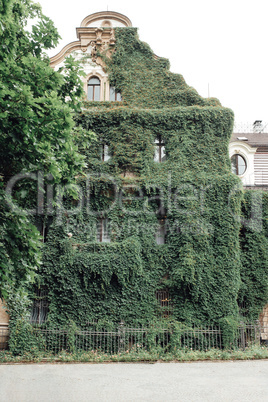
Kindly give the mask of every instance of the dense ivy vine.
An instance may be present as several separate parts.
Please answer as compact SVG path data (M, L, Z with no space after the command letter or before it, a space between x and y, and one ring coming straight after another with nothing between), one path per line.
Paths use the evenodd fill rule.
M55 219L45 245L43 266L40 273L40 280L48 288L50 305L49 322L63 325L70 320L83 327L96 320L124 321L128 323L151 321L159 312L155 292L162 289L170 290L174 318L183 321L236 323L239 319L238 301L245 301L250 318L255 318L267 300L267 219L260 233L255 227L246 227L241 231L241 204L243 192L239 179L231 173L228 151L228 144L233 125L233 112L220 105L218 100L201 98L195 90L189 87L181 76L169 72L167 60L155 57L148 45L140 42L134 28L117 28L116 33L116 49L111 59L105 59L110 80L122 94L123 102L85 102L84 109L76 118L77 125L92 131L97 135L90 148L81 150L88 160L85 175L77 180L86 201L76 214L66 213L60 221ZM97 243L97 229L100 219L109 218L111 243ZM161 164L154 161L155 139L160 137L164 141L167 160ZM155 237L160 219L165 223L166 244L158 245ZM100 149L105 144L109 147L110 159L104 163L100 157ZM246 200L251 196L246 194L243 213L247 214ZM261 240L263 248L257 247Z
M239 304L241 305L243 314L250 319L257 319L263 307L268 302L268 196L267 192L255 191L247 191L244 196L242 207L244 222L240 235L241 243L241 254L242 266L241 273L242 285L239 292Z

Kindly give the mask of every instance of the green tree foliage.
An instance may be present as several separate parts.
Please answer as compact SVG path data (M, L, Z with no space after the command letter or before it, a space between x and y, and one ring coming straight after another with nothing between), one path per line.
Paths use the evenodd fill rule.
M73 181L74 176L83 166L83 158L77 151L77 147L72 131L74 125L73 120L73 113L79 109L79 99L82 93L81 81L79 77L79 68L72 58L68 59L60 72L54 71L49 64L49 57L42 51L51 48L57 44L59 37L58 33L52 21L43 14L39 5L27 0L1 0L0 5L0 202L0 262L1 266L0 275L0 292L5 296L4 288L7 283L17 287L33 278L33 272L39 264L40 256L38 251L40 244L38 233L30 223L27 216L19 214L9 208L5 201L5 187L13 176L21 172L30 172L41 171L43 175L51 174L55 183L68 183Z

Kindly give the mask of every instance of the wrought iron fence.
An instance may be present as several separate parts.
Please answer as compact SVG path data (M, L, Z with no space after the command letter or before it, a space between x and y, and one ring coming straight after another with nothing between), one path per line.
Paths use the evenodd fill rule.
M230 348L237 349L243 349L252 344L259 344L263 341L268 342L264 335L268 333L268 327L261 327L259 322L252 324L245 324L241 325L236 329L231 341L225 340L223 332L219 326L201 327L195 327L194 325L178 324L167 327L159 325L152 325L138 328L132 327L128 327L121 323L117 328L109 329L104 328L85 330L48 329L35 327L35 333L43 350L54 353L58 353L64 350L69 352L80 351L87 351L109 353L123 353L129 351L135 351L150 350L157 348L167 352L171 352L176 349L208 351L213 348L223 349L226 345Z
M261 326L259 322L251 324L241 324L234 332L231 341L225 339L225 335L220 326L198 327L181 323L170 323L167 325L152 324L144 327L130 327L126 326L122 323L115 327L108 328L98 328L93 326L89 329L85 330L61 329L44 328L40 326L33 326L39 349L56 354L62 351L73 352L86 351L84 352L123 353L129 351L133 351L137 352L147 350L149 351L156 348L164 352L171 352L178 349L206 351L213 348L222 349L226 347L234 349L243 349L252 344L260 344L262 341L268 345L268 326ZM8 345L9 332L7 327L0 327L0 350L6 349Z

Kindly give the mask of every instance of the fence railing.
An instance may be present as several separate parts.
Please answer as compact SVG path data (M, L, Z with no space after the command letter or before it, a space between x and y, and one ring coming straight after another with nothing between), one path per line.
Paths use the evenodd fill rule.
M100 351L104 353L115 353L133 351L150 350L154 348L160 348L168 352L177 349L196 350L205 351L214 348L222 349L227 346L231 348L243 349L252 344L259 344L267 339L262 338L263 334L268 334L268 327L263 327L257 322L253 324L244 324L239 326L235 331L231 339L226 339L226 336L219 326L199 327L184 324L171 326L168 328L157 325L153 325L145 327L133 328L120 324L117 328L112 330L103 329L78 330L74 332L63 329L53 329L35 328L35 332L41 346L45 350L54 353L58 353L63 350L71 352L76 351Z
M73 352L78 351L112 353L123 353L129 351L135 351L150 350L157 348L167 352L171 352L176 349L206 351L213 348L222 349L226 347L234 349L243 349L252 344L268 343L268 327L261 326L259 322L251 324L244 324L235 329L231 337L226 339L226 335L219 326L197 327L180 323L173 324L166 326L157 324L144 327L130 327L126 326L122 323L112 329L102 328L93 328L86 330L62 329L57 329L45 328L34 326L33 330L39 349L51 353L56 354L62 351ZM7 327L0 329L0 349L7 349L9 335Z

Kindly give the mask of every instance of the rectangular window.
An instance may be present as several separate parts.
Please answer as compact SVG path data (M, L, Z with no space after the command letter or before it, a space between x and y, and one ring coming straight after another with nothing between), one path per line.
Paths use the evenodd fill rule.
M159 137L159 138L155 140L155 148L154 161L157 162L164 162L166 159L165 148L164 143L161 139L161 137Z
M160 219L159 218L158 224L158 228L156 234L156 242L158 245L165 244L166 227L166 223L164 218Z
M88 86L88 100L93 100L93 86Z
M88 100L93 101L100 101L100 86L93 86L89 85L88 88Z
M95 86L94 89L94 95L93 100L98 101L100 100L100 86Z
M101 160L104 161L104 162L109 160L110 158L109 152L109 148L108 145L104 144L102 144L101 147Z
M99 219L98 223L97 224L97 241L100 242L109 242L111 241L110 234L110 226L108 218L103 218L105 219Z
M33 302L30 318L30 322L33 324L41 324L45 322L46 320L49 308L48 299L48 293L47 289L44 288L42 289L37 290L35 298Z
M100 101L100 80L96 77L92 77L88 82L88 92L87 97L89 101Z
M122 101L121 93L116 91L115 87L110 87L110 101Z
M169 317L172 313L172 304L170 295L168 290L158 290L160 291L156 291L156 296L158 303L160 315L162 317Z

